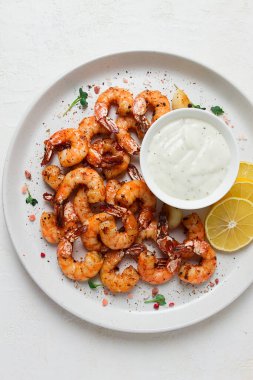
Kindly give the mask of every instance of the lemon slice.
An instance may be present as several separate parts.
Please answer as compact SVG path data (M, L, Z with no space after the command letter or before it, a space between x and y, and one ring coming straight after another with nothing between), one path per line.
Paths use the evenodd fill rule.
M246 178L241 177L237 177L235 183L237 183L248 182L253 183L253 180Z
M239 170L237 178L240 179L242 178L253 181L253 163L244 161L241 161L240 164Z
M205 224L207 238L213 247L220 250L230 252L235 251L249 244L253 238L253 203L246 199L231 197L220 202L212 208L206 219Z
M249 181L244 179L240 181L235 183L229 191L223 198L224 199L226 199L230 197L236 197L246 199L252 202L253 202L253 181Z

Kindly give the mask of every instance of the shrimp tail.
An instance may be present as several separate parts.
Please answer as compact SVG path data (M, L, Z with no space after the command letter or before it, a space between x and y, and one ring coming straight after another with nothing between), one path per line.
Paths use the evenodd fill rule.
M121 217L125 215L127 211L127 209L116 205L107 204L103 204L105 205L100 206L101 211L105 212L109 214L120 218Z
M41 166L43 166L49 163L52 157L53 153L53 147L49 140L45 140L44 145L45 143L45 150L43 158L41 164Z
M107 116L103 116L105 117L102 117L99 121L102 125L103 126L107 129L112 133L118 133L119 131L119 129L115 122L110 118Z
M146 251L147 251L147 249L145 245L143 244L139 244L137 243L133 245L132 246L125 250L125 254L128 255L132 255L130 256L138 257L139 256L141 252Z
M129 164L127 170L128 174L132 180L143 180L143 178L139 172L135 165L131 164Z
M51 204L54 200L54 195L47 192L46 191L43 195L43 199L48 202L51 202Z
M82 227L77 227L73 228L70 230L66 232L65 236L66 240L70 241L71 243L73 242L80 236L87 231L87 226L85 225L80 226Z
M62 204L55 204L54 206L56 218L56 222L58 227L63 227L64 223L64 205Z

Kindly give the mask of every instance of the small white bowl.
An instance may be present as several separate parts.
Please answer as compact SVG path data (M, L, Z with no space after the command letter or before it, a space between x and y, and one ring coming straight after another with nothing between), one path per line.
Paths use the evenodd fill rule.
M222 119L207 111L191 108L180 109L175 110L166 114L157 120L148 130L142 142L140 154L140 163L143 176L150 190L163 202L172 206L182 209L198 209L206 207L218 201L226 194L233 184L237 176L239 167L239 153L236 141L232 134L231 129L224 123ZM148 165L147 154L152 138L164 127L170 123L179 119L183 119L185 118L192 118L204 121L210 124L214 127L221 133L228 145L231 155L230 165L226 175L220 185L210 194L206 197L196 200L185 200L170 196L160 189L158 185L151 176Z

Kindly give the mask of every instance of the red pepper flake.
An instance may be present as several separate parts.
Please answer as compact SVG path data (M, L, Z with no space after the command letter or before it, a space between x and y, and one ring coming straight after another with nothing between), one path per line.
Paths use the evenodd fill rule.
M154 309L158 310L160 305L158 304L160 303L154 303L153 308L154 306Z
M23 185L21 189L22 194L26 194L27 192L27 186L25 185Z
M152 297L154 297L159 293L159 289L157 287L153 287L155 288L152 288Z
M34 214L30 214L32 215L29 215L29 219L31 222L35 221L36 217Z
M109 294L109 290L105 288L104 290L104 294L107 295Z
M123 83L128 83L128 79L124 78L123 79Z
M133 299L133 294L129 293L127 296L128 299Z
M210 282L209 285L210 287L214 287L215 284L212 282Z
M94 89L95 94L99 94L100 90L100 86L95 86Z
M108 305L108 300L104 298L102 301L102 306L104 307Z
M219 283L219 279L217 277L215 280L215 284L218 285Z
M25 170L25 175L26 179L31 180L31 173L29 171Z
M167 305L170 307L174 307L175 305L175 303L174 302L171 302Z
M46 256L47 255L43 252L41 252L40 256L42 257L40 258L45 258Z

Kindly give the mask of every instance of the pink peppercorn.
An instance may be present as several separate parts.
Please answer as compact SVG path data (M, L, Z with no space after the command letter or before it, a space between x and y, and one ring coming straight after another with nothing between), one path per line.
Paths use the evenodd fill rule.
M123 83L128 83L128 81L125 77L123 80Z
M25 175L26 179L29 179L30 181L31 177L31 173L29 171L25 170Z
M107 295L109 294L109 290L105 288L104 290L104 294Z
M219 281L219 279L217 277L215 280L215 284L218 285Z
M29 219L31 222L35 221L36 218L34 214L30 215L29 214Z
M210 282L209 285L210 287L214 287L215 284L212 282Z
M104 307L108 305L108 300L104 298L102 301L102 306L104 306Z
M174 305L174 302L170 302L168 306L170 307L174 307L175 303Z
M152 296L154 297L159 293L159 289L157 287L153 287L155 288L152 288Z
M99 94L100 90L100 86L95 86L94 89L95 94Z
M43 252L41 252L40 256L42 257L40 258L45 258L46 256L47 255Z
M21 192L24 194L26 194L27 190L27 186L25 185L23 185L21 189Z
M153 308L154 306L154 309L158 310L160 305L158 304L160 303L154 303Z

